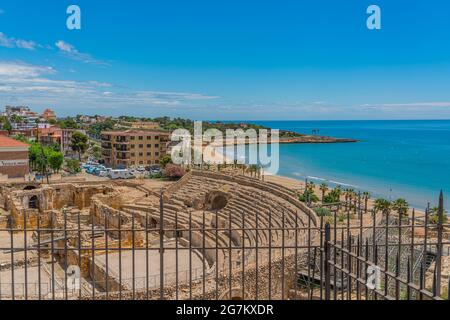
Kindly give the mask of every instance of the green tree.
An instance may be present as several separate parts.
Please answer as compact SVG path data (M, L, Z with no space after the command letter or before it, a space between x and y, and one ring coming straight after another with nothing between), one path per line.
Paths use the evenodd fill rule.
M439 222L439 207L434 207L429 211L431 211L431 215L429 217L429 223L432 224L438 224ZM447 223L448 221L448 212L445 210L444 209L443 216L443 223Z
M66 167L69 172L73 174L75 174L81 172L80 162L76 159L69 159L67 160L66 161Z
M7 119L3 122L2 126L3 130L9 131L8 132L8 134L11 134L12 130L12 126L8 119Z
M299 200L306 203L312 202L315 203L319 201L319 199L315 193L314 193L313 189L308 188L306 189L305 189L304 193L299 196Z
M172 164L173 163L170 155L166 154L168 155L163 156L160 160L160 164L162 168L166 168L166 167L168 164Z
M50 181L48 175L50 167L49 158L54 151L52 148L48 147L45 148L40 144L34 142L30 145L29 152L29 158L30 164L33 170L47 177L47 183Z
M384 214L386 214L390 212L392 208L392 203L389 201L385 199L376 199L375 201L374 208L376 212L382 211L381 212Z
M88 137L80 132L74 132L72 135L71 142L71 146L72 150L78 153L79 157L79 161L81 162L81 157L83 153L87 151L88 145Z
M368 192L363 192L363 196L365 204L365 212L367 215L368 207L368 202L371 197L371 194Z
M62 166L64 161L64 157L62 153L58 151L54 151L53 149L50 149L50 152L48 158L49 165L52 170L57 173L58 173Z
M322 194L322 203L324 203L325 199L325 195L328 190L329 189L327 184L326 183L322 183L319 188L321 190Z
M23 117L22 117L18 115L15 114L10 117L10 121L13 123L23 123L24 120Z
M324 203L338 203L340 202L341 190L339 187L336 187L327 194L324 198Z
M407 201L405 199L399 198L392 203L392 209L396 211L399 215L401 217L407 215L409 209L409 205Z
M58 123L59 127L63 129L78 129L79 127L75 119L70 117L67 118L62 120L61 119Z
M94 145L92 149L92 154L95 159L100 160L102 157L101 147L97 145Z

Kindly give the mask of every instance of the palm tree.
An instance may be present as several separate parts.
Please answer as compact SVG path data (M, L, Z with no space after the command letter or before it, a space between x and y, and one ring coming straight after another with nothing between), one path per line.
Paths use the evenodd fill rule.
M387 214L391 211L392 205L393 204L389 201L385 199L377 199L375 200L375 204L374 206L375 212L381 211L383 214Z
M334 188L335 193L337 196L339 202L340 202L340 198L342 194L342 189L340 185L338 185L338 186Z
M371 194L368 192L363 192L363 196L365 204L365 212L367 215L368 207L368 201L371 197Z
M392 208L399 214L399 218L400 218L405 215L407 215L407 213L409 209L409 205L407 201L405 199L399 198L392 203Z
M322 194L322 203L324 203L324 201L325 195L328 190L329 189L327 184L326 183L322 183L319 188L321 190Z
M347 189L348 195L349 208L351 209L352 208L352 204L353 198L355 194L354 195L354 190L352 189Z
M429 211L431 211L431 215L429 217L429 223L432 224L436 224L436 226L439 222L439 207L434 207ZM443 212L443 223L447 223L448 221L448 213L445 209Z
M305 188L310 191L314 191L315 185L315 183L311 181L309 181L308 183L307 181Z
M349 189L345 189L343 193L344 193L345 203L345 209L347 210L348 205L349 193Z

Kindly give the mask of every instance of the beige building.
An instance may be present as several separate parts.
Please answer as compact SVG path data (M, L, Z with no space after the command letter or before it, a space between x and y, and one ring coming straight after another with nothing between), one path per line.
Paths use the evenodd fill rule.
M142 122L122 122L123 125L130 128L134 130L157 130L160 128L158 123L156 122L140 121Z
M43 112L42 117L47 120L56 120L57 118L55 112L51 109L48 108Z
M108 167L116 168L121 167L144 166L159 164L160 159L167 153L167 147L170 135L168 132L156 131L130 130L126 131L108 131L102 132L101 138L102 142L102 153L105 164Z
M0 175L5 175L10 178L14 178L23 177L29 173L29 157L28 153L29 145L25 143L18 141L2 135L0 135Z

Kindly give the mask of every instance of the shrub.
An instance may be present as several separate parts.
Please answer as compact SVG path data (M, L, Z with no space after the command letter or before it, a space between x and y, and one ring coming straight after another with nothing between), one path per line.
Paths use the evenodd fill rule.
M429 223L432 224L438 224L439 220L439 215L437 214L433 214L429 216ZM447 223L448 219L448 217L445 213L443 216L443 222L444 224Z
M316 214L320 217L322 216L323 217L328 217L332 215L330 210L326 208L318 207L320 208L315 208L314 210Z
M165 155L165 156L161 158L160 163L160 164L162 168L166 168L166 166L173 163L170 155Z
M319 201L319 198L313 193L315 192L310 189L306 189L304 193L299 196L299 200L303 202L307 202L308 198L311 202L315 203Z
M170 179L179 179L183 177L186 173L185 169L180 166L172 164L168 164L165 169L165 176Z
M68 159L66 162L66 167L69 172L73 174L75 174L81 172L81 169L79 160L75 159Z

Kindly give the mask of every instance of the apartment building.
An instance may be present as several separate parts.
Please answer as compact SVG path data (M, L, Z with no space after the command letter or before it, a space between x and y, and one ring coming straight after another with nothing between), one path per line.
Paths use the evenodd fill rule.
M0 135L0 175L5 175L11 178L16 178L23 177L29 173L29 157L28 153L29 145L25 143L18 141L2 135Z
M44 119L49 121L52 120L56 120L57 118L55 113L54 110L48 108L46 109L45 109L42 115L42 119L43 117Z
M168 132L158 131L128 130L126 131L108 131L102 132L101 138L102 142L102 154L106 166L113 168L139 166L145 166L159 164L160 158L167 153L167 147L170 135Z
M61 145L62 139L62 129L56 126L52 126L45 128L33 129L33 136L37 138L39 142L40 143L44 145L50 145L54 144Z
M63 153L65 157L73 158L77 157L77 153L72 150L71 142L73 133L78 132L79 132L85 135L87 134L86 130L78 129L61 129L61 150Z

